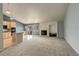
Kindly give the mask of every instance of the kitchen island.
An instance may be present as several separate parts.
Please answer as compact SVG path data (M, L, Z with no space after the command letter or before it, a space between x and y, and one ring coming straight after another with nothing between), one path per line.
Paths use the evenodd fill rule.
M23 40L23 36L24 32L18 32L20 33L16 33L16 40L17 44L21 43Z

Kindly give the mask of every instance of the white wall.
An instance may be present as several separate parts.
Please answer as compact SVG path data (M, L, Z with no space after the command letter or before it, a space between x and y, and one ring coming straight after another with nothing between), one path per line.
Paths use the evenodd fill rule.
M79 52L79 2L78 4L72 3L74 4L70 4L68 10L67 14L65 18L64 25L65 29L64 27L65 34L65 38L68 42L77 52L78 54Z
M51 25L49 22L49 32L52 33L57 33L57 22L55 23L56 22L53 23L52 21Z
M3 17L2 8L2 4L0 2L0 50L2 50L3 46L3 36L2 32L3 26L2 28L3 21Z

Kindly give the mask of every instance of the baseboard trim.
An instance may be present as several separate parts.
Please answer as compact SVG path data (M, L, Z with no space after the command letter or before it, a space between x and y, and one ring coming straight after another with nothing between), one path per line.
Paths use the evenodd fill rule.
M69 42L68 40L65 41L74 49L77 54L79 54L79 51L72 46Z

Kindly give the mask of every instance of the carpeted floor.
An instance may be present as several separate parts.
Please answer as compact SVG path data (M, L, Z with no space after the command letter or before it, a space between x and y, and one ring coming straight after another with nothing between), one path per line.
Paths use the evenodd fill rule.
M54 38L50 37L42 36L29 36L31 37L27 36L24 36L23 42L19 44L18 44L15 46L10 47L1 52L0 53L1 56L78 56L78 54L69 46L65 40L61 39Z

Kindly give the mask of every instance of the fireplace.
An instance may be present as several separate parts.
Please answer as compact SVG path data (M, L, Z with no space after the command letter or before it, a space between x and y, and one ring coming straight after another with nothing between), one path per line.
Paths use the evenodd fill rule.
M41 30L41 35L47 35L47 30Z

